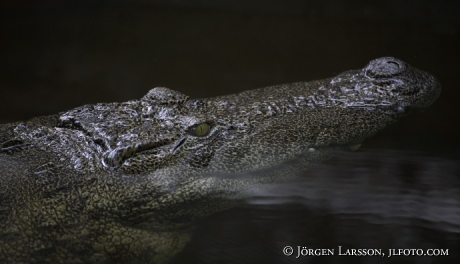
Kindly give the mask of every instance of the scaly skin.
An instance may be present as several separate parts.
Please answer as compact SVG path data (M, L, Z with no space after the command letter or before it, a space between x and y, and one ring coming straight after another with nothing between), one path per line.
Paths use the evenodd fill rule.
M207 99L190 99L181 93L165 88L154 88L141 99L122 103L105 103L83 106L63 113L0 126L0 263L67 263L164 263L180 250L190 238L190 230L195 220L229 207L238 199L245 196L253 187L285 179L331 156L338 148L354 146L410 112L426 108L434 102L442 89L435 78L394 58L372 60L364 69L348 71L329 79L275 86Z

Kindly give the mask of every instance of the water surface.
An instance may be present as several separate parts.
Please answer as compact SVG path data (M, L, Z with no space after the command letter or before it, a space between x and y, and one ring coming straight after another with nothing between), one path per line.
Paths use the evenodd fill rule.
M391 263L454 263L460 259L460 166L459 159L451 156L432 155L420 152L411 152L400 150L378 150L366 149L356 153L345 153L307 172L295 179L258 191L249 199L235 208L215 215L201 222L190 243L171 263ZM418 253L436 253L427 249L443 249L449 256L394 256L388 257L389 249L420 249ZM347 249L380 249L386 256L349 256L339 255L339 246L342 246L341 254L345 254ZM334 249L334 256L298 256L298 246L314 249ZM285 246L293 246L294 252L292 256L285 256L282 251Z

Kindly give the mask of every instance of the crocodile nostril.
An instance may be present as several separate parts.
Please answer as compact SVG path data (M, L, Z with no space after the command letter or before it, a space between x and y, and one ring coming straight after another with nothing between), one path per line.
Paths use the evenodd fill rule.
M395 58L389 57L383 57L385 58L381 58L371 61L367 67L366 66L365 72L366 76L373 78L388 77L390 77L398 75L403 72L404 72L405 68L404 63Z
M387 63L393 66L394 67L395 67L399 68L400 66L401 65L397 62L395 61L388 61Z

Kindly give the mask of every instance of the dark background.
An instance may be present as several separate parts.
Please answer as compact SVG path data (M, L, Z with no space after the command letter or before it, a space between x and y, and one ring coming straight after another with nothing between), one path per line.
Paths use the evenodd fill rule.
M33 1L3 0L0 5L0 123L24 120L34 116L52 114L85 104L101 102L123 101L140 98L152 87L165 86L182 92L192 97L209 97L277 84L330 77L346 70L364 67L370 60L384 56L394 56L437 76L443 85L442 95L434 105L422 113L413 114L364 143L364 150L395 149L399 151L418 151L434 157L449 157L449 165L459 161L460 138L460 7L457 1L431 0L340 1L336 0L311 1L291 0L215 1L209 0L191 1L183 0L41 1L37 4ZM404 236L399 225L374 226L364 221L347 222L328 212L323 214L290 204L270 207L244 205L208 218L198 229L198 234L174 263L193 263L193 258L200 263L207 259L209 263L234 263L230 259L238 259L240 263L255 263L266 255L265 263L290 260L261 242L280 243L282 237L296 245L304 245L310 237L315 245L347 241L358 232L366 238L356 238L357 244L366 247L392 231L396 235ZM438 247L459 246L458 233L446 233L424 228L418 231L423 234L422 242L431 241ZM452 263L452 258L423 259L423 263ZM255 245L260 249L257 254L240 241ZM348 263L368 263L366 259L353 259ZM459 258L458 250L452 249L455 258ZM333 232L323 233L332 227L337 229ZM283 246L276 244L276 251ZM393 259L395 264L402 259ZM460 175L458 169L453 175ZM337 263L345 261L341 257Z
M285 0L225 1L148 0L74 1L19 1L7 0L0 3L0 123L29 119L34 116L52 114L85 104L101 102L123 101L140 98L152 87L164 86L180 91L192 97L206 97L232 93L270 85L330 77L345 70L364 67L369 60L383 56L394 56L437 76L443 85L443 93L435 105L423 113L414 115L387 130L368 142L369 146L383 145L411 149L417 148L443 151L458 150L460 146L459 110L460 56L460 8L456 1L439 0L423 1L396 0L378 1L341 1L337 0L317 1Z

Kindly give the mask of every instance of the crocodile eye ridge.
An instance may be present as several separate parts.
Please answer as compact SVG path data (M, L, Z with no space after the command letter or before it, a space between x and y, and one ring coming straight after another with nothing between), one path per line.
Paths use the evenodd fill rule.
M190 132L193 136L202 137L206 136L210 133L211 129L210 123L204 122L191 127Z

